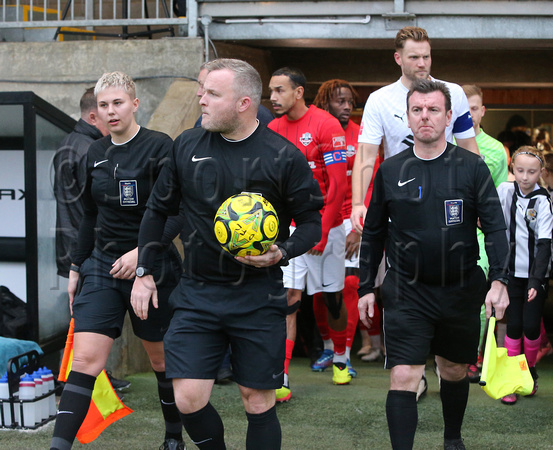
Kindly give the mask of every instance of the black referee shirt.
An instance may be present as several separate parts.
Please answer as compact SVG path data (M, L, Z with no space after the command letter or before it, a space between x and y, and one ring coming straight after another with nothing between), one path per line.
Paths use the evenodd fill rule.
M148 202L148 211L140 232L139 243L139 264L149 268L152 258L151 245L143 249L145 244L159 241L159 228L166 216L178 214L182 200L184 224L181 236L183 240L185 257L184 262L185 272L194 279L214 283L238 282L245 276L266 276L265 269L258 269L239 263L219 246L213 227L213 221L218 208L228 197L243 192L258 193L267 199L276 210L279 220L279 234L277 240L286 248L289 257L297 256L312 248L321 237L321 227L319 210L323 205L321 192L302 153L287 140L260 124L253 134L241 141L228 141L219 133L206 131L201 128L187 130L176 139L173 149ZM280 279L282 274L278 265L267 269L271 278ZM289 227L293 217L298 228L289 238Z
M72 262L79 265L89 256L95 244L96 248L116 258L137 247L139 226L145 211L148 198L173 143L170 137L163 133L147 129L142 127L134 138L122 145L114 145L109 135L91 144L87 156L87 183L83 194L84 216L79 231L77 247L72 256ZM93 236L96 227L96 237Z
M359 296L371 293L385 243L387 262L391 268L410 279L430 284L443 285L460 280L463 273L475 268L479 255L476 228L479 217L486 241L486 248L490 265L489 277L492 281L504 275L508 246L505 231L506 227L497 193L487 166L479 156L448 143L445 151L437 158L430 160L419 159L411 148L383 162L375 176L374 188L363 231L360 265L361 275Z

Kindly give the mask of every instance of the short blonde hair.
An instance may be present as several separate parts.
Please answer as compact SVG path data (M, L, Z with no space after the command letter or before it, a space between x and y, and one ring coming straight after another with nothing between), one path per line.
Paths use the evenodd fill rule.
M130 76L122 72L116 71L115 72L105 73L101 76L96 85L94 89L94 94L96 95L106 89L111 87L120 88L124 90L132 99L136 99L136 87L134 82Z
M469 98L475 95L479 96L483 101L483 95L482 91L478 86L474 85L470 85L466 84L468 85L463 85L462 88L467 98Z

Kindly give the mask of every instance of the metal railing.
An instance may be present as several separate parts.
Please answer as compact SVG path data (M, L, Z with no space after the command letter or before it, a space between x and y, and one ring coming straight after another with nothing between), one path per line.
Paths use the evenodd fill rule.
M0 27L5 29L55 27L118 27L141 26L185 26L188 22L187 17L177 17L173 10L173 0L53 0L0 0Z
M258 1L254 0L0 0L0 41L3 34L21 34L29 30L38 34L41 28L57 30L56 34L88 33L100 36L137 37L165 31L173 32L173 27L178 27L177 35L195 37L202 34L207 43L210 37L215 40L300 39L390 39L389 35L406 25L418 25L430 29L436 38L449 39L484 39L551 40L553 32L550 21L553 16L553 1L547 0L294 0ZM105 33L106 27L123 27L123 33ZM147 27L147 31L128 33L127 27ZM172 11L175 4L179 6L179 17ZM67 28L87 29L67 31Z

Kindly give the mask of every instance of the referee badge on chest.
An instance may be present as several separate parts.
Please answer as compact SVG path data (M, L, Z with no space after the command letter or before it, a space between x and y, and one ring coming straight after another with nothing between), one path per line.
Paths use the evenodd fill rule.
M445 220L447 226L455 225L463 223L463 202L462 198L457 200L444 200L445 212Z
M120 206L138 206L138 199L137 184L136 180L119 180L120 196Z

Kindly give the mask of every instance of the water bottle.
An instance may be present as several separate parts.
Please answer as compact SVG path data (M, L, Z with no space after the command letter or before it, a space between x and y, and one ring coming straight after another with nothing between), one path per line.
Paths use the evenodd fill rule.
M55 387L54 377L52 371L43 366L42 371L42 376L43 382L47 387L47 391L49 395L46 400L46 402L48 405L48 417L56 416L56 410Z
M44 399L37 400L35 410L35 419L36 423L40 423L48 417L48 406L46 402L46 398L42 398ZM34 379L35 385L35 399L40 397L48 391L46 391L47 387L43 382L41 374L36 370L32 375Z
M20 380L19 387L19 400L34 400L35 396L35 383L33 377L27 374ZM24 427L32 427L36 424L35 407L35 403L30 402L23 404L23 417L21 418L20 425Z
M12 420L10 408L9 397L9 389L7 373L5 373L0 379L0 399L3 400L3 412L4 422L0 424L5 427L10 427L12 424Z

